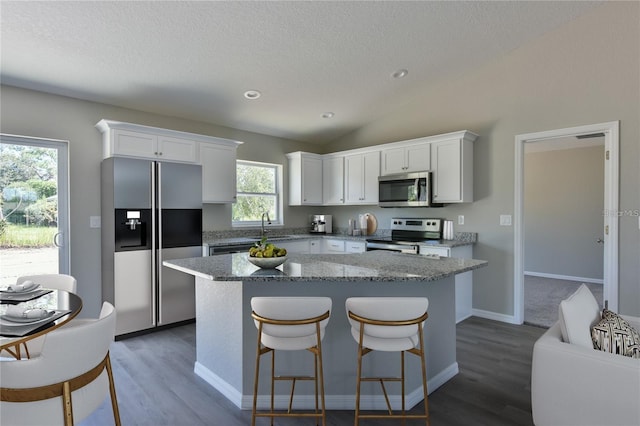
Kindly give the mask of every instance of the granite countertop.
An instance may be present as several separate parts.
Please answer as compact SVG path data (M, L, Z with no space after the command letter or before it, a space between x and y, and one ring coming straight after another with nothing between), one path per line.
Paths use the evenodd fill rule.
M357 254L291 254L287 256L287 261L276 269L260 269L247 261L248 253L241 253L164 261L165 266L199 277L216 281L286 281L299 282L322 281L335 282L368 281L386 282L403 281L425 282L437 280L460 273L486 266L488 262L481 260L449 258L441 258L437 259L421 256L383 251L371 251Z

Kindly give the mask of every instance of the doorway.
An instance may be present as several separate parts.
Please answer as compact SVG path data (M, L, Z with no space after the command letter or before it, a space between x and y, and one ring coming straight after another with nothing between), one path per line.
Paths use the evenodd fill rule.
M524 302L525 260L525 219L524 196L525 172L524 168L526 148L541 144L552 144L583 137L597 135L602 137L604 141L604 183L599 187L603 189L603 202L602 215L600 220L603 249L602 259L603 303L608 303L608 309L617 310L618 304L618 222L616 213L618 206L618 155L619 121L520 135L516 136L515 206L514 253L514 322L520 324L524 322L525 307ZM558 278L571 278L573 274L558 274ZM597 271L590 274L597 275Z
M68 274L70 270L69 243L69 203L68 142L64 141L3 134L0 135L0 286L13 284L19 276L37 274L60 273Z

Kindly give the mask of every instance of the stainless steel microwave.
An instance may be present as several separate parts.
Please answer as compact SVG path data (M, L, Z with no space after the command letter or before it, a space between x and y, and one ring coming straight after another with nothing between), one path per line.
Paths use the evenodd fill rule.
M443 205L432 203L432 174L429 170L422 172L417 172L389 175L379 177L379 207L438 207Z

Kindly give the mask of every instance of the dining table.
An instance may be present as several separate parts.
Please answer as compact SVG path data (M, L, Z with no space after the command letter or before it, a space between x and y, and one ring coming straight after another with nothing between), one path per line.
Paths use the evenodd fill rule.
M47 334L65 325L79 314L82 308L82 299L76 294L62 290L41 288L28 293L18 293L0 292L0 351L6 351L18 360L23 358L21 346L25 348L25 355L29 359L28 342ZM17 309L24 311L31 309L41 309L47 311L47 315L42 318L34 319L21 319L8 315L8 311Z

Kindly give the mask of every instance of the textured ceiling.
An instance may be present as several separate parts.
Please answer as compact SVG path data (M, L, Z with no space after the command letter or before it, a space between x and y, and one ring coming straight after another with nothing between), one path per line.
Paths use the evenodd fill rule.
M123 1L97 2L16 2L3 0L0 4L1 34L1 83L177 117L180 117L308 142L329 142L398 108L420 91L491 61L596 7L598 2L555 1L547 2L430 1L290 2L277 1L259 2L193 2L179 1L157 2ZM262 91L261 99L247 101L242 94L251 89ZM390 75L401 67L410 71L404 79L394 79ZM320 117L328 110L336 114L331 120Z

